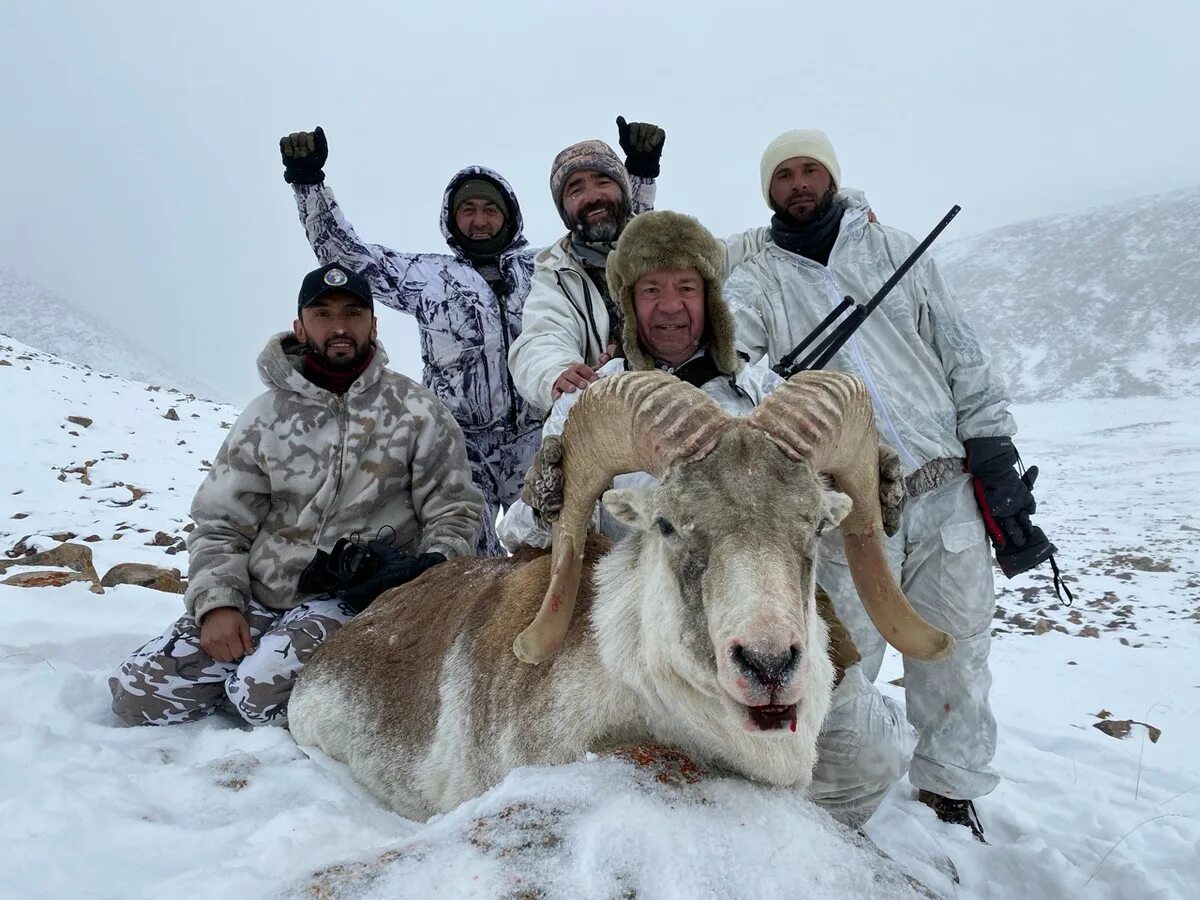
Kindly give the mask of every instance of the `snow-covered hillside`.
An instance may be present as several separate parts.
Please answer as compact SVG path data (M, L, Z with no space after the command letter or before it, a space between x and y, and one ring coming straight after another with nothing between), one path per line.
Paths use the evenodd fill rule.
M908 897L933 895L1011 900L1186 898L1194 896L1200 853L1200 530L1194 523L1194 498L1200 495L1200 423L1180 403L1155 399L1045 403L1020 408L1023 456L1040 467L1039 520L1061 549L1060 559L1077 597L1072 610L1058 604L1042 571L1001 584L993 660L1000 788L977 804L990 844L980 846L964 829L939 823L904 781L865 829L889 860L794 794L727 778L696 778L686 766L609 757L517 771L489 793L428 824L403 820L370 801L339 765L304 754L283 729L249 729L224 713L195 724L156 729L120 727L110 712L106 678L121 658L183 612L179 596L124 584L96 594L85 581L32 589L0 584L0 864L0 899L155 897L198 892L209 898L481 898ZM187 568L179 545L190 499L236 410L94 372L0 336L0 391L8 399L17 434L0 443L0 549L15 561L27 549L52 549L68 538L91 549L98 574L121 561ZM899 659L886 662L882 689L902 700Z
M1080 213L1036 219L934 247L948 279L992 349L1017 398L1023 401L1079 398L1200 395L1200 252L1200 187L1132 200Z
M48 352L103 373L110 373L156 385L168 385L201 397L220 398L220 393L205 381L181 371L168 362L140 349L64 299L10 269L0 267L0 330L19 339L30 346Z

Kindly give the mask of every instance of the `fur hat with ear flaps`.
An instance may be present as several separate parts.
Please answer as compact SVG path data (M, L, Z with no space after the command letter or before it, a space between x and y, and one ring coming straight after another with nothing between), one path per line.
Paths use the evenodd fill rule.
M741 361L736 353L734 319L723 297L722 286L726 273L726 248L696 218L671 211L652 211L635 216L625 228L607 260L607 279L612 295L619 303L623 319L622 343L629 370L654 370L654 359L639 343L633 293L635 283L643 276L661 269L696 269L704 281L706 320L704 336L719 371L730 376L741 368Z

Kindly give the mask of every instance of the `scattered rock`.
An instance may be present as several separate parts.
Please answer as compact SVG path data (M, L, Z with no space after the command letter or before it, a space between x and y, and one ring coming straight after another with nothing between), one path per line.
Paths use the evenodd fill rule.
M1157 743L1162 733L1161 728L1134 720L1123 720L1107 719L1093 724L1094 727L1114 738L1123 739L1128 737L1131 732L1132 725L1137 724L1147 728L1148 736L1152 743Z
M190 522L183 527L182 531L186 533L191 533L196 527L194 522Z
M184 589L180 570L139 563L121 563L109 569L99 583L104 587L111 587L121 584L129 584L169 593L182 594Z
M15 565L30 566L60 567L84 575L86 580L99 581L92 559L92 549L81 544L64 543L52 549L13 560L0 560L0 574Z
M1033 634L1038 635L1043 635L1054 629L1055 623L1051 620L1047 618L1039 618L1034 626Z
M103 540L103 538L97 534L92 534L81 539L85 542L94 543Z
M179 421L179 416L174 407L171 407L163 417L164 418L171 421Z
M67 421L71 422L84 428L90 427L94 420L87 417L70 415L66 417Z
M122 487L131 492L130 500L124 501L119 501L113 500L99 501L111 507L129 507L148 494L149 492L133 485L122 482L116 482L106 487Z
M163 531L158 531L152 540L146 542L146 545L155 546L168 547L176 543L177 538Z
M1099 629L1094 626L1084 626L1077 635L1081 637L1099 638L1100 634Z
M11 518L17 520L21 519L28 518L28 513L19 512L14 514Z
M12 366L11 362L7 360L0 360L0 366Z
M93 581L87 575L78 572L59 570L52 570L44 572L28 572L15 575L3 580L0 584L19 587L58 587L73 582L84 582Z
M1176 570L1169 561L1163 561L1155 560L1147 556L1135 556L1127 553L1114 555L1109 562L1113 564L1144 572L1175 572Z

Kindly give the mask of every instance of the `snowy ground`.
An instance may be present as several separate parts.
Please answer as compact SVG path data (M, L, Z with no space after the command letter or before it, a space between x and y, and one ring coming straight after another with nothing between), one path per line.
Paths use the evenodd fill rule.
M798 797L733 779L692 779L686 769L607 758L519 771L486 795L427 825L401 819L368 800L335 764L308 758L281 729L246 729L227 716L167 729L119 728L108 709L107 673L132 649L181 614L180 597L125 585L95 595L81 582L54 588L0 588L0 898L156 897L184 891L210 897L921 897L899 867L942 896L970 898L1182 898L1195 896L1200 851L1200 524L1190 518L1200 494L1200 423L1178 402L1122 400L1048 403L1019 409L1023 456L1041 467L1039 520L1056 542L1077 601L1061 607L1041 572L1001 584L993 654L1001 788L978 804L990 844L979 845L962 829L940 824L902 783L868 826L870 836L896 863L889 863ZM92 547L99 574L118 561L186 567L178 546L192 493L237 412L226 407L90 372L0 337L0 385L17 430L0 448L0 550L53 547L68 534ZM1092 726L1132 719L1162 730L1155 743L1140 723L1122 740ZM898 679L900 660L890 657L882 680ZM947 877L947 856L959 874L958 886ZM66 421L69 415L91 418L88 428Z

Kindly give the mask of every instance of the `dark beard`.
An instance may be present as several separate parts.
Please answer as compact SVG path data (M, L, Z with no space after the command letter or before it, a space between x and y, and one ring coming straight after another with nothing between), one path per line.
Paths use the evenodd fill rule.
M774 211L795 225L805 225L819 220L829 212L837 193L837 188L832 182L825 192L815 205L810 213L801 218L797 217L789 212L787 208L774 207Z
M586 243L610 243L616 240L625 224L631 216L631 207L627 201L623 200L618 203L603 201L587 205L579 210L577 218L572 226L572 232ZM608 209L611 220L593 224L585 223L586 214L598 208Z
M371 351L371 344L369 340L360 346L352 358L342 361L332 359L324 353L323 348L317 346L309 339L306 343L307 348L322 365L334 371L351 371L361 366Z

